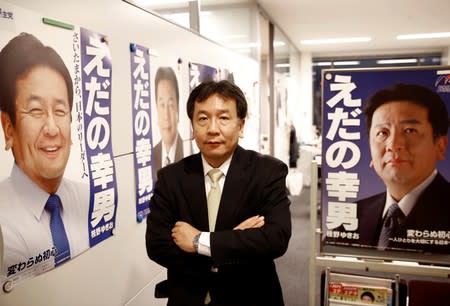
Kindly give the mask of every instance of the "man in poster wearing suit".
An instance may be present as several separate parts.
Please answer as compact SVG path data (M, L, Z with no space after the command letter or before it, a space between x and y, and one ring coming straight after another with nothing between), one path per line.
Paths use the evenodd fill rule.
M160 67L157 71L155 78L155 98L157 113L157 121L161 137L161 141L153 147L153 164L156 173L160 168L169 164L180 160L184 157L183 150L183 140L178 132L179 112L179 91L177 79L175 73L171 67Z
M277 159L244 149L238 145L238 139L242 137L247 109L247 103L241 89L225 80L218 82L211 81L202 83L192 91L187 103L187 112L192 124L194 138L201 151L159 171L154 194L150 204L151 211L147 220L146 244L148 256L157 263L167 268L168 279L165 283L169 299L167 305L247 305L264 305L279 306L284 305L281 288L273 260L285 253L291 235L290 202L288 198L285 179L288 172L287 166ZM216 217L214 217L214 204L220 201ZM211 199L218 191L219 195L218 201Z
M73 88L71 76L61 57L51 47L45 46L32 34L22 33L12 39L0 52L0 102L1 118L6 150L11 149L14 157L14 163L10 176L0 183L0 225L3 237L3 259L0 276L13 276L38 264L45 264L44 268L34 270L37 274L74 257L89 248L88 220L89 198L89 186L63 177L71 148L71 112L73 101Z
M375 246L379 248L410 249L448 254L450 250L450 184L436 169L437 161L444 160L448 141L447 134L449 125L448 112L445 104L439 96L429 89L419 85L409 84L397 84L389 88L380 90L372 96L364 109L372 159L370 165L386 185L387 191L357 202L357 209L359 228L359 241L361 245ZM388 236L389 227L392 233Z

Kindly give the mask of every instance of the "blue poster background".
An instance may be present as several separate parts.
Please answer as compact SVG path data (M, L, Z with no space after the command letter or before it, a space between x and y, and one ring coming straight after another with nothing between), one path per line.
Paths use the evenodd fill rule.
M397 83L411 83L425 86L437 92L447 105L447 109L450 109L450 93L448 84L450 73L450 67L441 67L392 68L386 69L364 69L358 70L342 69L324 70L322 77L323 90L322 145L322 223L323 241L327 242L326 234L327 230L326 219L328 215L328 204L329 200L325 180L331 172L345 171L358 174L359 188L353 202L384 191L386 186L369 165L371 158L363 111L366 101L377 91L383 88L389 87ZM355 86L350 92L352 101L360 99L361 107L346 107L341 99L335 107L343 108L349 114L356 109L361 110L360 115L348 116L353 119L359 119L359 125L345 127L348 133L359 133L360 138L352 141L360 151L360 157L357 163L348 170L341 166L333 167L327 164L326 155L327 150L335 143L335 139L327 139L326 135L330 130L332 121L326 118L335 111L326 102L336 98L337 92L331 90L332 83L336 83L336 76L347 78ZM438 170L446 179L450 181L450 149L447 148L446 161L439 161L437 166ZM347 151L345 159L350 159L351 152Z
M150 199L153 193L153 183L156 179L156 175L153 170L152 146L152 129L150 95L150 77L149 54L148 48L132 43L130 47L131 85L132 99L133 133L134 163L136 199L136 220L141 223L150 212L149 205Z
M111 138L111 98L112 70L111 57L105 36L80 27L81 70L84 118L84 124L86 143L86 152L88 161L90 188L91 192L89 210L89 238L91 247L111 236L115 225L115 217L117 202L117 188Z
M189 88L191 92L197 85L198 85L202 82L209 80L212 80L217 81L218 77L218 72L216 68L209 66L201 64L193 63L189 63Z

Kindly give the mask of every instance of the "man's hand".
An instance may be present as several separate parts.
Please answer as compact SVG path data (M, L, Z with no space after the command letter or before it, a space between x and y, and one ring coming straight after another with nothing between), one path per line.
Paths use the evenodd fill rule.
M175 225L172 230L172 236L173 240L177 246L183 250L183 251L191 253L195 253L196 251L193 244L193 240L195 236L201 232L189 224L182 221L177 221Z
M232 230L243 230L253 228L259 228L263 226L265 222L264 221L264 216L261 216L257 215L247 219L242 222L237 226Z

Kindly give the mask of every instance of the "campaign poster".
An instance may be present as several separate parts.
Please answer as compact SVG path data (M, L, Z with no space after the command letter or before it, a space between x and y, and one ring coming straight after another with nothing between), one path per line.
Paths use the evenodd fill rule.
M221 80L227 80L234 84L235 82L235 78L233 72L232 73L229 69L223 68L219 68L218 75L218 79Z
M219 73L218 69L210 66L197 63L189 63L189 86L190 92L197 86L201 83L207 81L218 81L219 79Z
M162 168L170 164L176 163L192 153L191 144L190 121L186 113L187 91L183 77L187 75L185 70L183 75L182 67L187 66L182 64L182 60L170 55L161 55L152 59L152 64L150 68L152 84L152 118L153 129L152 130L153 148L152 152L154 172L156 173Z
M130 44L131 86L131 98L133 122L133 152L135 181L136 203L136 218L137 222L142 222L150 211L149 206L150 199L153 193L153 183L156 178L153 170L152 141L152 118L151 114L152 110L150 106L151 96L149 48L133 43Z
M83 110L86 151L89 173L90 194L89 217L89 236L90 246L94 246L112 235L115 227L115 220L117 204L117 187L113 153L112 148L111 121L111 102L112 68L111 56L107 36L80 27L79 34L80 38L81 76Z
M22 282L64 264L110 236L115 225L116 184L111 142L111 60L107 43L104 36L95 32L58 21L45 18L37 13L0 1L0 92L1 128L0 147L0 283L7 292Z
M450 67L416 67L405 68L347 70L327 70L323 72L323 86L322 201L322 241L324 245L365 248L377 256L383 256L382 250L409 254L450 254L450 215L449 210L450 150L447 146L448 115L444 111L450 109ZM370 131L366 130L366 112L372 115ZM394 208L394 202L400 210L395 209L396 213L389 213L390 207ZM383 103L393 100L397 103Z

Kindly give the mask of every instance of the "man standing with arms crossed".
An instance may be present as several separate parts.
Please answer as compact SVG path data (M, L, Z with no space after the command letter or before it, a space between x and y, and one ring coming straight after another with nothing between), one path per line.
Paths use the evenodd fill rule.
M285 178L288 172L287 166L277 159L244 149L237 144L242 136L247 112L247 103L241 89L227 81L201 83L192 92L187 103L187 112L192 124L193 136L201 151L159 171L154 194L150 204L151 211L147 220L146 246L149 257L167 269L168 278L167 283L168 305L247 305L284 305L281 288L273 260L285 253L291 234L291 222ZM219 205L212 197L218 197Z

